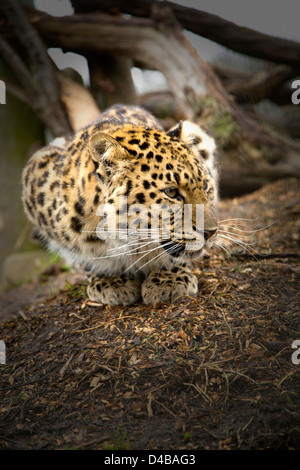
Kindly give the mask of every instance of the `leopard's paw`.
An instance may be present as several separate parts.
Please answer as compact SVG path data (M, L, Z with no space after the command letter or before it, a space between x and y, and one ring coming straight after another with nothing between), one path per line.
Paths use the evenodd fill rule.
M197 278L188 268L180 266L175 266L169 270L162 270L158 272L151 272L142 285L141 291L143 300L145 304L153 304L159 302L170 302L183 295L195 296L198 291L198 282Z
M87 290L88 297L93 301L110 305L130 305L140 300L141 296L140 281L133 277L121 275L112 277L104 276L93 276L90 280Z

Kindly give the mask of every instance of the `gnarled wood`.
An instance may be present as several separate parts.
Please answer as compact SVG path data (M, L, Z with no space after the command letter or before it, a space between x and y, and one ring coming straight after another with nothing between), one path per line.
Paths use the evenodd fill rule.
M253 117L244 112L228 94L211 67L201 59L184 35L181 28L169 9L165 9L159 3L159 8L153 8L151 18L143 18L116 16L101 14L81 14L58 18L41 13L29 16L31 22L48 45L55 46L85 54L92 52L122 55L147 68L160 70L166 76L171 89L179 104L185 118L206 123L215 133L220 148L225 154L220 158L222 191L225 195L236 189L237 193L246 189L250 191L269 181L285 176L300 176L299 145L265 131Z
M61 93L61 100L67 112L71 127L73 131L77 131L84 127L97 117L100 113L100 110L95 100L88 90L82 85L78 83L61 73L57 73L57 78L60 85Z
M239 26L234 23L213 14L167 1L139 0L115 0L112 2L109 0L73 0L72 3L75 8L81 7L81 11L88 12L96 11L109 12L115 12L118 10L122 12L141 17L150 17L153 5L157 4L160 8L167 6L172 10L182 27L240 53L270 61L279 62L300 70L300 46L299 42L276 37L261 33L245 27Z
M193 119L202 112L203 107L208 105L202 101L206 96L213 96L224 109L236 119L239 125L245 132L249 138L263 144L283 149L285 145L280 140L270 136L262 130L255 120L242 111L230 97L225 90L219 79L208 64L202 60L183 34L180 28L174 21L170 20L170 11L164 16L168 19L162 21L162 6L159 10L160 18L155 21L155 16L151 18L125 18L121 16L111 16L103 14L82 14L59 18L54 18L43 13L31 18L32 23L49 44L70 50L84 53L88 50L116 53L130 57L136 62L147 68L160 70L164 73L172 90L184 112L187 118Z
M295 76L295 71L290 67L280 64L268 64L267 66L255 73L226 69L224 67L214 66L213 68L219 77L223 78L222 82L228 94L233 95L238 103L256 103L263 99L274 96L275 93L286 81Z

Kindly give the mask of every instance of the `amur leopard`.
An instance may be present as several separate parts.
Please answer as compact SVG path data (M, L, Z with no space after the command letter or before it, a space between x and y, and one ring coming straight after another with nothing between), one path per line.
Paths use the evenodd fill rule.
M200 257L206 248L211 247L216 236L218 226L215 210L218 178L214 159L216 151L215 141L203 128L188 121L182 121L166 133L157 120L144 109L133 106L115 105L99 116L99 118L72 136L56 140L32 155L24 168L22 180L22 197L26 213L40 241L51 251L57 252L70 264L87 273L88 281L87 293L91 300L112 305L127 305L143 300L147 305L159 302L169 302L182 295L196 296L198 289L198 282L190 267L190 263ZM204 223L201 227L197 220L196 207L203 207ZM190 208L188 224L184 218L185 207ZM156 208L156 224L153 228L153 208Z

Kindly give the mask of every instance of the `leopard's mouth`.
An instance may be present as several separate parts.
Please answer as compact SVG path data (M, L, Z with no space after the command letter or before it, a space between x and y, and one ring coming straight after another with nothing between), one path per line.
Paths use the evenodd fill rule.
M183 256L187 258L196 258L200 256L203 251L204 246L203 244L195 243L191 242L184 244L170 240L165 240L161 242L161 245L167 253L173 257L177 258Z

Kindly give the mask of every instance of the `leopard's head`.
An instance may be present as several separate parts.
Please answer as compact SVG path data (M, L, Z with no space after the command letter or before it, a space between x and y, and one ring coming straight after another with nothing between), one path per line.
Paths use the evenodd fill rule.
M215 209L217 198L217 176L214 160L216 149L214 140L205 130L185 120L166 133L161 131L132 124L120 124L106 132L98 132L90 138L90 153L96 165L96 170L99 180L105 181L106 197L106 209L112 216L101 219L99 237L106 230L123 244L129 253L129 246L139 254L149 252L144 255L147 260L152 257L163 262L167 259L176 258L181 261L199 258L206 247L210 247L217 233L218 224Z

